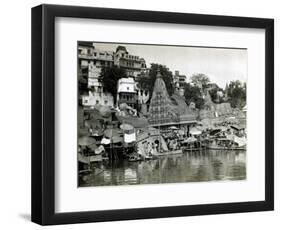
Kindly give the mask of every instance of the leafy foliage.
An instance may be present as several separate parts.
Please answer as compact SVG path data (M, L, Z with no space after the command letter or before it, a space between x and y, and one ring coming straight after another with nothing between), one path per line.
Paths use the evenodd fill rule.
M80 66L78 74L78 85L80 94L86 93L88 90L88 69L86 68L82 69Z
M191 82L195 85L199 87L200 88L201 86L203 90L204 89L207 87L208 83L210 83L210 80L208 76L202 73L196 73L198 74L193 74L190 79L191 79Z
M221 103L223 102L223 98L218 95L218 92L223 92L223 89L219 88L220 87L216 87L211 89L210 88L209 93L213 102L217 103Z
M127 77L126 74L125 70L117 66L113 66L111 67L103 67L101 71L100 80L103 85L103 88L105 92L111 93L114 99L114 103L116 103L117 93L117 87L118 81L119 79Z
M234 81L231 81L229 85L228 86L227 92L226 92L229 98L229 101L232 107L237 108L243 108L246 104L246 83L243 83L238 80Z
M188 105L192 102L194 102L196 106L196 108L201 109L203 107L204 103L204 99L202 97L201 90L198 86L194 86L189 83L187 83L186 85L185 83L185 88L184 95L186 102Z
M154 84L158 70L159 69L166 86L167 91L170 96L173 94L174 90L173 79L173 75L172 73L166 66L158 64L152 63L151 66L148 76L143 75L138 78L138 83L140 88L144 89L149 91L150 98L151 97L153 92Z

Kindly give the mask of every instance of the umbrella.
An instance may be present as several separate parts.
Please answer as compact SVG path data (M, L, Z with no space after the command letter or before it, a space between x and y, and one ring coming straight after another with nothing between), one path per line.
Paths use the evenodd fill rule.
M212 135L212 136L217 134L217 133L221 132L221 129L214 129L210 131L210 135Z
M203 132L202 131L197 129L198 128L191 128L189 132L190 134L195 135L199 135Z
M79 145L82 146L88 146L96 143L96 140L94 138L86 136L82 136L84 137L80 137L78 140Z
M94 118L95 120L102 119L104 118L102 116L98 109L94 107L94 109L86 109L84 110L85 114L85 116L89 116L90 118Z
M113 144L123 142L123 137L117 136L113 136L111 140Z
M120 128L125 131L129 131L135 128L131 125L129 124L121 124Z
M98 148L96 144L94 144L96 143L92 144L88 146L87 147L91 150L89 151L94 151Z
M110 139L104 138L101 140L101 144L106 145L110 144L111 143L113 144L123 142L123 138L119 136L114 136Z
M102 117L106 117L107 118L111 116L112 110L110 107L111 106L102 106L98 109Z
M102 125L100 121L96 119L89 119L91 120L86 120L85 122L85 126L89 128L100 129L102 128Z
M119 106L120 111L121 110L123 110L127 109L128 105L125 103L121 103Z
M179 130L178 133L180 135L184 135L185 134L184 130Z
M140 117L126 116L119 116L121 115L117 116L117 118L121 123L125 123L130 125L134 127L135 128L145 128L149 125L147 119L143 118L144 117L138 118Z
M178 128L174 126L170 126L172 127L169 127L169 129L176 130L178 130Z
M191 137L187 138L187 139L182 142L184 143L190 143L196 141L197 141L197 139L193 137Z
M89 128L91 130L91 134L94 136L99 136L103 135L103 130L101 122L95 119L90 119L92 120L86 120L85 122L85 126Z
M85 127L86 128L79 128L78 131L79 137L86 136L84 135L89 135L89 129Z
M104 136L108 138L110 138L111 142L112 143L116 143L123 142L123 137L119 136L123 133L122 132L120 129L114 128L108 128L110 129L106 129L104 132Z
M114 128L109 128L104 131L104 136L110 138L114 136L118 136L123 133L122 132L120 129Z
M97 110L98 110L103 106L101 104L97 104L92 107Z

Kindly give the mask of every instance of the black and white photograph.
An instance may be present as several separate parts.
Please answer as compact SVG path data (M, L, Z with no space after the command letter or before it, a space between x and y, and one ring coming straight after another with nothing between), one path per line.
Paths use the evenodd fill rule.
M237 15L237 9L232 13L219 15L205 14L193 9L169 11L158 6L139 9L118 3L118 8L111 7L74 6L42 4L32 8L31 33L31 161L31 189L31 221L41 225L73 224L110 221L115 227L114 221L166 218L154 223L164 223L162 228L170 228L167 223L181 217L189 216L193 226L204 223L202 229L206 227L206 221L199 221L206 215L213 215L208 218L216 226L218 214L241 213L238 221L231 221L231 214L223 218L221 226L229 226L235 229L255 225L265 227L277 220L262 211L274 211L274 154L275 142L274 95L274 19L262 14L248 14ZM6 122L12 132L19 129L13 129L10 122ZM6 133L15 146L15 138ZM17 100L8 100L9 104L18 110L12 102ZM149 219L141 223L150 225ZM249 212L259 212L250 216Z
M217 47L176 46L172 45L115 43L88 41L77 41L78 77L78 163L78 187L178 183L246 180L247 156L247 105L246 101L247 89L247 48Z

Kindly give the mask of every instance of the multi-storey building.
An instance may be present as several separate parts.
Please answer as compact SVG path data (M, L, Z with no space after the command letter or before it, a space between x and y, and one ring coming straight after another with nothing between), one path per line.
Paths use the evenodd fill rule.
M101 71L102 67L110 67L113 65L114 61L114 57L113 52L107 51L102 51L95 48L92 43L86 42L80 42L78 47L78 51L79 65L82 70L88 74L88 88L100 86L99 82L99 78Z
M137 96L138 102L140 104L146 104L148 101L150 96L149 95L149 91L147 90L141 89L136 86L136 90L137 94L138 98Z
M186 81L186 77L185 75L181 75L180 76L179 71L175 71L174 77L174 81L175 89L182 97L184 94L184 89Z
M95 48L91 42L79 42L78 49L78 62L80 70L80 75L81 73L83 78L87 77L87 82L88 94L81 96L81 101L84 106L93 106L97 104L114 106L112 94L104 93L103 86L100 81L100 77L101 71L103 67L111 67L114 62L113 57L113 52L105 51L100 50Z
M114 105L114 101L113 96L109 93L98 91L100 92L93 91L89 91L89 94L87 95L83 95L81 99L82 99L82 104L85 106L87 106L92 107L90 106L100 105L113 107Z
M117 104L118 106L123 103L125 103L129 106L135 109L137 109L137 99L138 99L136 90L136 86L135 82L133 78L121 78L120 80L119 78L117 89Z
M121 101L125 102L125 98L129 98L128 104L132 105L135 109L138 100L141 104L145 104L149 98L148 92L137 88L134 79L143 74L147 74L148 70L144 59L134 55L129 54L125 46L117 46L116 52L110 51L105 51L96 49L92 42L79 42L78 47L78 54L79 74L81 79L80 84L86 92L80 98L83 105L88 106L93 106L97 104L101 104L114 105L113 99L112 95L104 92L102 83L100 81L101 70L105 67L110 67L114 65L124 69L130 80L121 79L120 83L120 91L117 96L119 96ZM130 89L127 93L121 85L128 84ZM134 96L132 96L131 86L134 85ZM85 81L87 82L85 87Z
M144 59L134 55L129 54L125 46L119 46L116 48L116 52L114 54L114 65L116 65L124 69L125 69L126 73L128 77L132 77L134 78L138 77L141 73L147 69L145 60Z
M138 104L137 110L139 111L144 115L146 115L148 111L148 103L147 103L150 97L149 91L147 90L142 89L137 86L137 85L136 83L137 100L138 100L137 104Z

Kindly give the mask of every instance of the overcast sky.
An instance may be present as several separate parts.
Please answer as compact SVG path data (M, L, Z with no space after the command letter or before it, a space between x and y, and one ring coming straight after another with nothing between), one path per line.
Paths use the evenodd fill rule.
M129 54L136 55L144 58L149 68L150 63L157 63L165 65L173 72L178 69L181 74L187 75L188 82L191 75L195 73L203 73L209 76L211 82L217 83L221 87L223 87L232 80L239 80L245 82L247 81L247 50L243 49L210 48L197 47L169 46L141 45L105 43L94 43L94 46L98 49L111 51L115 51L117 46L121 45L125 46Z

